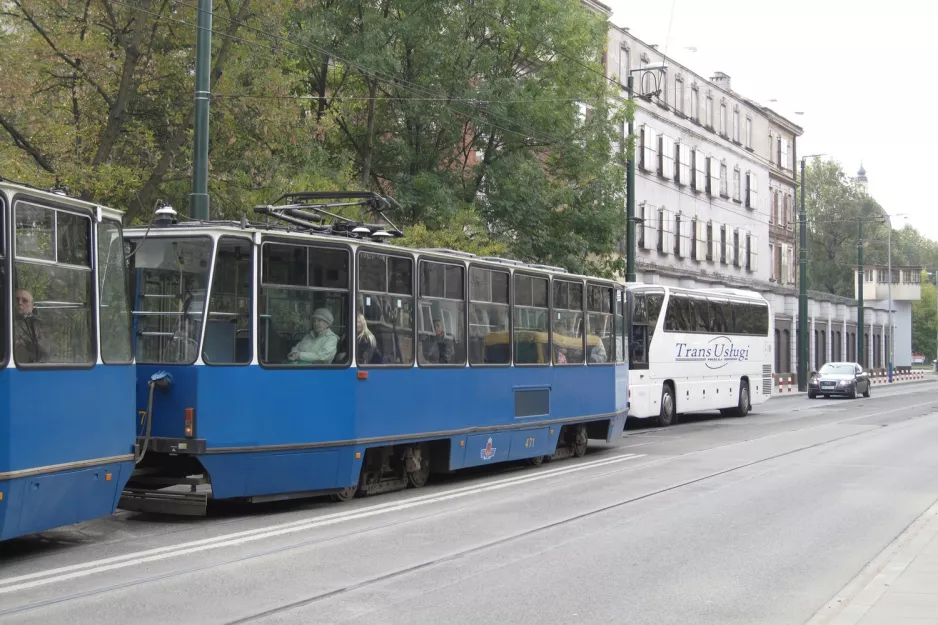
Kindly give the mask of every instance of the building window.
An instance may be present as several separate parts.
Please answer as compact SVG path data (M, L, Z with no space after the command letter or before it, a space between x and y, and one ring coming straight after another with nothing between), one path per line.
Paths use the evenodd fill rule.
M747 184L746 207L755 210L758 206L758 180L755 172L747 172Z
M788 277L788 284L795 284L796 281L795 276L794 250L793 246L787 246L787 252Z
M651 71L647 71L648 62L643 59L641 63L642 89L642 94L650 98L654 90L654 81L655 77Z
M770 163L774 165L777 164L776 145L776 141L775 137L774 132L769 132L769 149Z
M726 125L727 117L727 108L725 103L721 103L720 107L719 134L725 137L727 136L727 129Z
M689 184L691 179L691 151L689 146L683 143L682 143L677 146L678 168L676 179L680 185L685 186Z
M713 222L708 222L706 226L706 260L710 261L714 260L712 251L713 249L714 234L713 229Z
M733 115L733 141L739 144L740 124L740 114L738 109L735 109Z
M673 252L677 258L682 258L682 245L681 231L684 226L681 214L676 214L674 221L674 228L673 233L674 239Z
M657 136L655 130L648 125L644 125L641 130L642 150L642 154L641 167L646 171L654 171L657 165Z
M705 120L705 124L711 131L714 127L713 116L713 96L708 94L706 99Z
M675 108L679 113L684 114L685 110L685 95L683 78L675 78Z
M733 200L739 202L741 199L741 173L739 168L735 166L733 177Z
M777 189L770 189L771 205L770 224L776 224L778 220L779 202L779 195Z
M728 198L728 172L726 163L721 163L720 168L720 194L724 197Z
M691 223L690 254L691 258L699 261L698 250L698 243L700 223L698 218L694 217Z
M740 240L739 231L738 227L733 229L732 250L731 252L732 256L732 264L737 267L740 267L740 257L741 259L740 250Z
M727 242L727 225L720 226L720 260L721 264L727 264L728 261L726 252Z
M748 115L746 119L746 123L745 132L746 132L745 139L745 144L747 148L752 148L752 119Z
M780 141L780 155L779 166L784 170L791 169L789 162L789 149L790 143L787 141Z
M694 121L699 123L700 119L699 108L699 91L697 86L693 84L691 91L690 113L693 120Z
M674 142L672 138L662 134L659 138L659 166L658 171L659 175L669 180L674 178Z
M694 178L693 182L694 190L698 192L705 192L707 185L706 162L706 158L700 150L694 150L693 154L694 162Z
M630 62L629 49L625 47L621 47L619 53L619 83L624 86L627 86L627 81L629 76Z
M774 261L775 257L775 245L770 242L769 249L769 256L772 261L771 266L771 279L778 281L778 274L776 270L776 266Z

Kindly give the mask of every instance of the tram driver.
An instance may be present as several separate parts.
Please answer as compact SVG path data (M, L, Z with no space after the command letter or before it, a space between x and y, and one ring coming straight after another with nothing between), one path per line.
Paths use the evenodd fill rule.
M293 347L287 357L290 362L307 365L312 364L332 364L337 351L338 337L331 329L334 319L331 311L325 308L319 308L314 311L312 321L313 327L311 331L302 338L298 344Z
M32 293L25 289L16 289L15 296L17 307L17 314L14 329L14 353L16 361L20 363L39 363L48 359L48 353L45 344L45 334L41 324L34 312L34 302Z

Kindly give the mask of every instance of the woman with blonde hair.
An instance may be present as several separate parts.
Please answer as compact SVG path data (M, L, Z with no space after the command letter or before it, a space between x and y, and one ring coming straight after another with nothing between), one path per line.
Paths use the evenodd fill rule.
M357 361L359 365L364 364L371 364L376 347L376 338L368 328L366 320L362 313L358 313L356 323L357 347Z

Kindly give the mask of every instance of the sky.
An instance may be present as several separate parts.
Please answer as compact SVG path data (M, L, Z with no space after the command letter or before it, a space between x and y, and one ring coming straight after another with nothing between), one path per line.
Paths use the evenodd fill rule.
M930 167L938 140L938 126L933 117L938 99L938 79L930 72L938 58L938 40L932 31L938 20L938 3L933 0L788 0L779 3L762 0L600 0L614 10L612 21L646 43L657 45L667 56L708 78L719 70L731 76L733 90L782 114L804 129L804 135L798 139L798 156L821 153L839 162L848 176L855 176L861 162L869 179L869 192L893 218L896 229L909 223L930 239L938 240L937 195L930 189L936 176Z

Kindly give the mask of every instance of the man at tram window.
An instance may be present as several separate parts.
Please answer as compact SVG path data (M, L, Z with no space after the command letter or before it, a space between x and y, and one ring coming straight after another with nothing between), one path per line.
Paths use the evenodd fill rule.
M293 347L287 357L290 362L303 365L320 364L331 364L336 354L339 337L332 331L331 327L334 321L331 311L325 308L319 308L314 311L312 321L313 327L311 331L302 338L298 344Z
M15 293L17 308L16 320L14 326L14 354L16 362L27 364L45 362L48 358L48 352L46 346L46 338L40 321L34 311L34 302L32 293L25 289L17 289Z
M444 323L441 317L436 317L433 321L433 335L425 339L423 346L423 351L426 362L436 364L448 364L453 362L455 357L455 348L453 340L445 335Z

